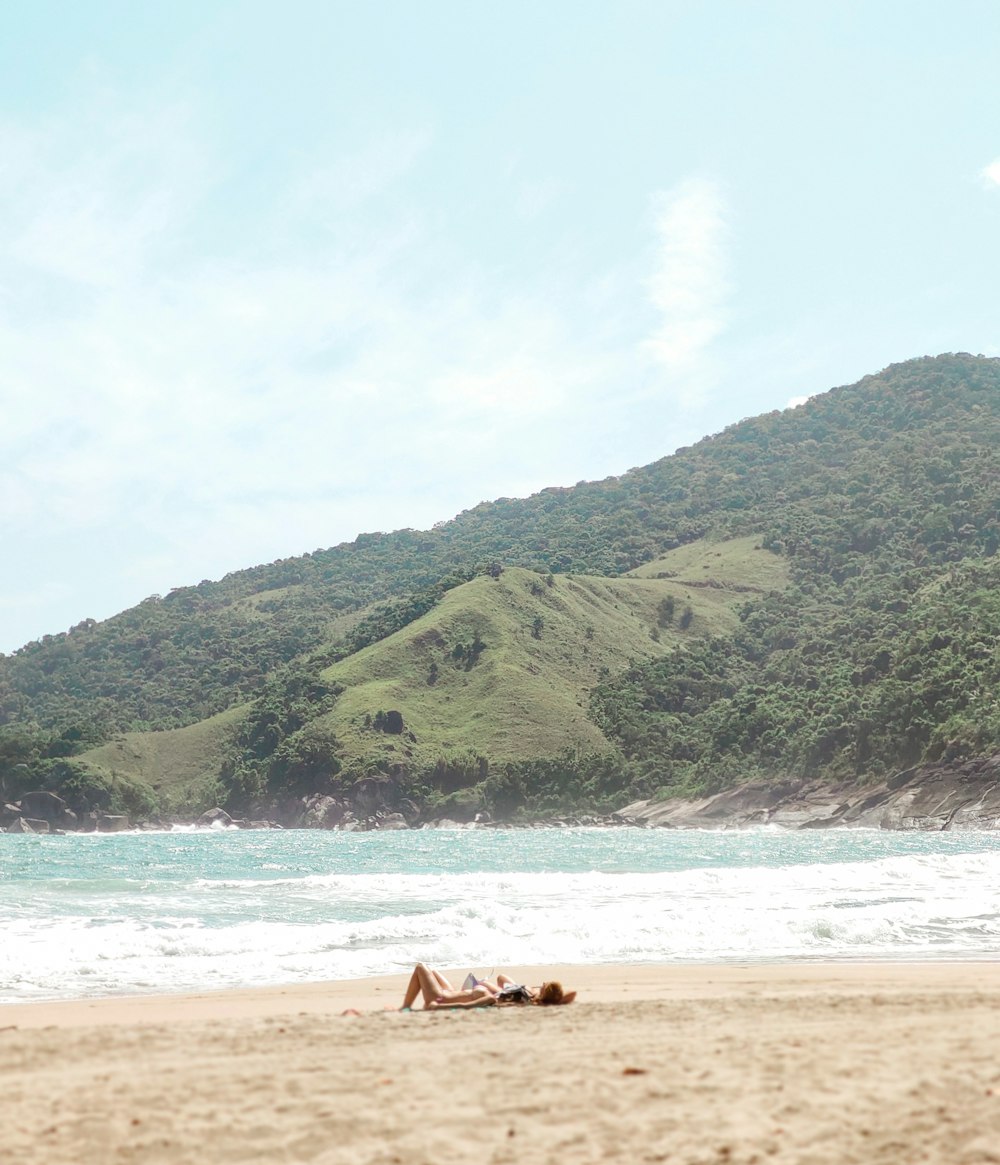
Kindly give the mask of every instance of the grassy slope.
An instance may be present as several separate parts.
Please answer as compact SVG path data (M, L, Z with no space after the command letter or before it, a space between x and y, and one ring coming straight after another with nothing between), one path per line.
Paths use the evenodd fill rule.
M604 668L613 674L633 661L660 655L690 635L730 633L746 593L731 586L778 589L785 584L785 562L757 548L754 539L679 548L631 577L555 576L552 587L533 572L508 568L497 581L484 576L451 591L435 610L393 636L331 667L325 676L346 686L335 710L315 726L335 733L347 757L432 764L439 758L470 750L497 760L553 756L569 748L606 748L604 737L586 715L589 692ZM399 710L416 741L364 729L364 717L389 708ZM468 644L477 633L487 647L471 670L449 655L456 643ZM659 643L652 638L659 602L669 595L676 601L675 625L659 629ZM695 616L687 632L678 631L676 621L685 605ZM545 622L540 640L532 636L532 624L537 616ZM664 572L676 573L670 580L643 576ZM433 685L427 681L434 662L439 676Z
M81 755L79 759L89 767L128 781L143 783L151 788L165 810L188 808L205 808L215 791L221 758L245 714L246 706L231 709L193 725L169 731L130 733Z
M402 630L327 669L324 676L346 688L333 711L303 730L321 737L337 736L342 759L432 766L437 760L475 751L495 761L555 756L567 749L604 749L608 743L586 714L589 692L605 668L612 674L636 661L660 655L694 634L726 635L736 624L736 610L747 597L746 589L780 589L786 582L786 561L759 549L753 537L719 543L706 541L681 547L626 577L555 576L550 587L544 576L522 569L506 569L498 579L482 576L449 591L435 609ZM225 749L247 710L245 705L185 728L163 732L130 733L79 758L96 769L151 786L169 807L201 803L212 790ZM386 735L363 726L365 714L398 709L414 738ZM477 634L486 645L473 668L451 656L456 643L470 644ZM662 598L675 598L675 624L658 630L659 642L651 636ZM677 620L686 605L695 615L687 632L677 629ZM536 616L544 622L540 639L531 634ZM433 662L439 670L435 684L427 683Z
M635 569L626 577L643 578L671 577L678 582L708 583L759 592L784 589L788 581L788 563L786 559L760 548L760 536L752 535L723 541L702 539L680 547L657 559Z

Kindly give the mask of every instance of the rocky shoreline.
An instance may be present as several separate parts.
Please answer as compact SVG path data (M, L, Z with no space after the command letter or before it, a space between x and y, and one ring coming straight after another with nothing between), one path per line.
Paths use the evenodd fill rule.
M155 817L133 822L128 816L93 811L77 814L56 794L45 791L26 792L19 801L0 806L0 833L119 832L129 830L165 830L176 826L207 829L268 829L301 828L356 832L422 829L473 829L617 827L693 829L737 829L770 824L791 830L842 827L937 831L1000 829L1000 755L971 760L934 762L903 770L877 784L844 783L835 785L806 780L746 783L707 797L661 801L636 801L609 815L561 814L535 820L495 820L482 811L466 821L435 815L400 797L391 780L366 779L345 799L320 794L284 800L262 808L261 815L236 819L218 806L194 818Z
M619 814L626 822L647 827L722 829L743 828L768 824L790 829L846 827L928 831L1000 830L1000 753L964 762L933 762L901 771L877 784L846 783L833 785L808 780L771 783L747 783L711 796L693 800L641 801L624 807Z
M25 793L20 800L0 806L0 833L64 835L70 833L160 832L176 828L211 830L319 829L342 832L388 831L422 829L483 829L604 827L640 824L625 821L619 814L606 815L580 814L514 822L495 820L481 812L469 820L421 815L414 805L409 813L380 807L360 816L341 800L322 795L295 799L271 806L273 817L237 818L217 806L194 818L186 816L157 816L133 821L128 815L116 815L95 811L77 814L57 795L44 791Z

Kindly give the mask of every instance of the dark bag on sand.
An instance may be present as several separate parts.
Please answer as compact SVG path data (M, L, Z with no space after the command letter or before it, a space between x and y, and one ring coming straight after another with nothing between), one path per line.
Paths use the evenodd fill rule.
M521 1004L530 1003L533 997L530 991L526 987L514 984L510 984L502 988L497 996L497 1003L512 1003Z

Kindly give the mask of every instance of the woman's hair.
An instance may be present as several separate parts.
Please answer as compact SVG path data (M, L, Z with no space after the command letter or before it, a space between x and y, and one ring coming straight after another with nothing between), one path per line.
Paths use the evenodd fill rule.
M564 992L561 984L557 981L550 981L542 984L537 996L536 1001L539 1005L557 1005L564 1003Z

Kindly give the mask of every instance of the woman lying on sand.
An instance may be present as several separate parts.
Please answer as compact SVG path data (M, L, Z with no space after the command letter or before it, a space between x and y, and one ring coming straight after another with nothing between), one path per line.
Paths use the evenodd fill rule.
M425 1010L465 1008L527 1002L545 1006L571 1003L576 998L576 992L564 992L561 984L555 981L543 983L539 988L523 988L503 973L498 974L495 981L487 980L478 981L469 989L456 990L444 975L427 967L422 963L417 963L408 984L401 1010L410 1010L418 995L422 994Z

